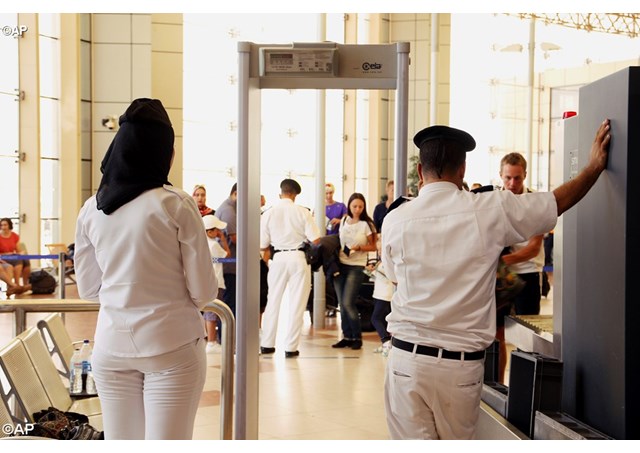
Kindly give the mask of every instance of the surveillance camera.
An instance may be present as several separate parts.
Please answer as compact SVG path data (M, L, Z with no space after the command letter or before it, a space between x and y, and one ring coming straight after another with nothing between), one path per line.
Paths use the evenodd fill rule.
M117 117L113 115L109 115L109 116L103 118L101 122L103 126L109 129L109 130L113 130L116 129L118 123L117 122Z

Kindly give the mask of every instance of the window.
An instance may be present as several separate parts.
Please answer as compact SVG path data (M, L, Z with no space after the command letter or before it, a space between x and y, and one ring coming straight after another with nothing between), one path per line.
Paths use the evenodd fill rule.
M39 34L40 102L40 211L41 227L40 236L41 240L40 249L43 253L48 252L43 244L59 242L60 180L60 120L59 116L60 80L60 71L59 14L38 14Z
M2 112L2 121L0 121L0 194L0 217L8 217L16 220L14 230L19 233L19 223L17 222L19 213L19 161L18 157L19 141L19 104L18 91L19 85L18 74L18 37L1 35L0 40L0 53L3 59L3 68L0 72L0 112ZM17 26L17 14L0 14L0 25L5 26Z

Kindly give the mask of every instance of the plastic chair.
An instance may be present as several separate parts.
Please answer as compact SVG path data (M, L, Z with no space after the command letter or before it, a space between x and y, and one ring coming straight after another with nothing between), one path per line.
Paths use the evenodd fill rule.
M58 255L61 253L65 253L65 256L68 256L69 252L67 244L62 243L53 243L49 244L45 244L50 254L54 254ZM57 274L58 266L63 265L65 266L65 279L71 280L71 282L75 284L76 282L73 276L75 272L73 264L69 266L67 266L65 261L59 263L59 260L55 260L54 263L58 263L53 266Z
M2 391L2 398L9 407L11 398L15 398L15 408L12 413L13 419L17 422L33 422L33 413L50 407L51 403L23 344L19 338L14 338L0 352L0 365L9 388Z
M76 400L72 400L69 394L69 389L65 386L53 361L38 329L32 327L17 337L22 341L35 370L44 388L52 406L64 411L69 411L81 413L90 416L101 414L101 407L99 398L94 397Z
M0 439L9 435L10 434L6 431L10 431L6 427L16 427L10 413L9 408L8 408L4 399L0 398L0 427L3 427L0 430Z
M62 366L63 370L58 372L67 379L70 379L70 363L75 349L74 341L73 343L64 324L62 317L59 313L52 313L42 320L38 321L37 326L41 333L50 355L55 363L58 362ZM82 342L76 342L75 344L79 344Z

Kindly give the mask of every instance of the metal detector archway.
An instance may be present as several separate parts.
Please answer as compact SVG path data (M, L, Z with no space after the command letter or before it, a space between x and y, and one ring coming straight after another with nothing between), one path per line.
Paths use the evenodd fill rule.
M259 44L241 41L238 45L239 59L239 123L237 229L237 260L236 301L236 329L235 439L258 439L258 370L259 294L260 172L261 89L372 89L396 90L395 129L395 197L402 196L407 184L407 136L409 43L370 45L344 45L330 42L282 44ZM324 212L324 179L317 178L316 212ZM322 156L318 161L324 163L324 149L317 149ZM316 307L315 315L324 315L324 306L321 311Z

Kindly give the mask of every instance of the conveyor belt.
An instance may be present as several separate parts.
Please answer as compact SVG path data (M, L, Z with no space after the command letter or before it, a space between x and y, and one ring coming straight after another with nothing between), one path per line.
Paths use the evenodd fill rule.
M551 342L553 339L553 315L514 315L513 318L521 324L529 328L538 334L542 336L548 335Z
M512 344L522 351L534 352L548 356L554 357L555 352L553 342L553 319L552 315L514 315L505 318L505 338L508 343Z

